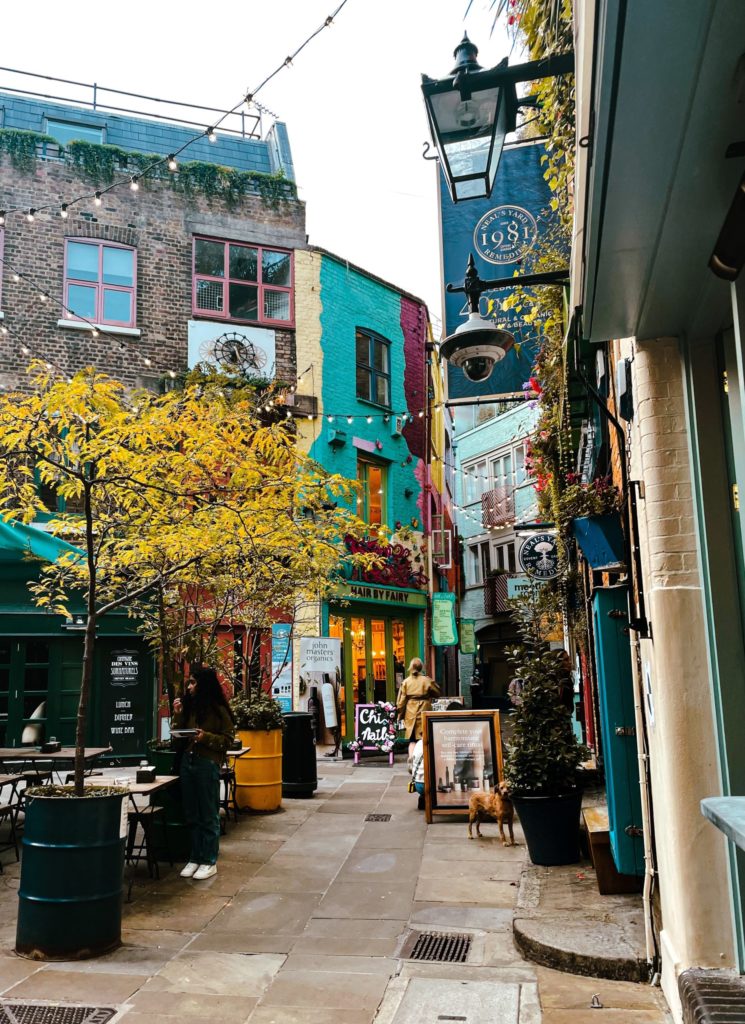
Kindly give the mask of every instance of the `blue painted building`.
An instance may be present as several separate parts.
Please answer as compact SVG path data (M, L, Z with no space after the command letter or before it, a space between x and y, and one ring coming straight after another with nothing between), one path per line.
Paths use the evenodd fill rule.
M359 482L358 514L368 526L367 538L349 538L349 544L376 544L376 531L382 527L392 531L391 544L383 543L386 565L349 581L335 596L310 610L298 633L336 637L342 642L345 736L352 736L354 704L394 699L411 657L426 657L429 644L426 612L431 579L437 589L447 588L447 577L438 571L427 543L435 517L443 513L443 500L431 474L432 443L429 412L431 375L428 312L423 302L331 253L314 248L296 254L296 305L298 392L314 398L317 415L313 421L297 421L308 452L328 470Z

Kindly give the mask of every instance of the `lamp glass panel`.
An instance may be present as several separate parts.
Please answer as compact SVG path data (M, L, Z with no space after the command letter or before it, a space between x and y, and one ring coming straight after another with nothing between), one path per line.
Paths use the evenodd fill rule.
M500 87L492 86L472 93L469 99L463 99L459 90L453 89L431 95L429 101L440 148L449 166L453 179L474 174L485 174L488 168L492 137L500 105Z

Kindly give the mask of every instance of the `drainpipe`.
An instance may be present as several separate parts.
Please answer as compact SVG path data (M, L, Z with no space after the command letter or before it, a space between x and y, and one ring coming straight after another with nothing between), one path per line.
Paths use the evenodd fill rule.
M604 417L616 430L621 467L622 487L626 508L624 537L627 570L629 575L629 625L632 656L632 685L634 701L635 731L642 816L642 833L645 871L642 897L644 918L646 955L651 975L657 977L659 958L653 922L652 894L656 872L654 853L647 733L642 693L640 639L649 637L649 625L646 618L641 562L638 541L637 494L640 489L638 482L628 482L625 433L621 424L608 408L600 395L578 366L577 372L588 393ZM634 586L637 594L636 608L634 598ZM633 525L633 546L631 537Z
M432 489L430 448L431 442L431 410L429 396L430 351L428 338L429 334L427 322L425 324L423 338L423 395L424 423L424 487L423 528L425 532L427 556L428 597L427 606L428 612L425 623L425 637L426 661L430 677L434 680L436 670L435 653L431 631L434 585L434 565L432 549L431 494Z

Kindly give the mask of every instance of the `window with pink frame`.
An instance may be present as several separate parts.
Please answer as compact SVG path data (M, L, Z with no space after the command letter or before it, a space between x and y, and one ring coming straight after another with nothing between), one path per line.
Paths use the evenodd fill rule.
M65 264L64 301L69 311L67 315L70 319L80 318L95 323L116 326L131 327L135 326L136 308L136 252L133 248L90 240L67 239L65 251Z
M293 267L291 251L205 238L195 238L193 260L193 312L197 315L249 322L276 324L290 324L293 318L292 299Z

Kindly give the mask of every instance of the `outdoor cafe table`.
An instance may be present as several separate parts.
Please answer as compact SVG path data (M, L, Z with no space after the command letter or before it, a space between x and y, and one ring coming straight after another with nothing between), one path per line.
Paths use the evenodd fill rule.
M63 747L54 752L42 753L39 748L31 747L19 747L15 748L0 748L0 767L21 763L21 772L28 766L32 771L36 762L41 762L48 766L51 765L52 771L58 775L64 766L73 767L75 758L75 747ZM100 757L112 751L111 746L105 747L84 747L83 759L85 765L88 770Z

